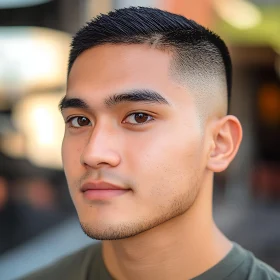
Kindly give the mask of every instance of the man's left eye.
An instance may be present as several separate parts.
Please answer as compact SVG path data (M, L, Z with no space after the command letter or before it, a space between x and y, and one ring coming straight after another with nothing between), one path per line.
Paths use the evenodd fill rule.
M139 125L144 124L153 120L154 120L154 118L148 114L144 113L133 113L126 117L126 118L123 122L123 123L127 123L135 125Z
M83 116L74 116L76 117L72 117L67 120L66 123L68 123L70 127L74 128L78 128L86 126L90 126L92 125L89 119Z

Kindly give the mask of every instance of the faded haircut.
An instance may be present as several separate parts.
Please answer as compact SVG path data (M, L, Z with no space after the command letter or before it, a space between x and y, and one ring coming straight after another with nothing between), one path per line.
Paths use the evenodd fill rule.
M148 44L155 48L165 51L170 51L173 55L172 72L176 71L179 77L178 81L195 88L195 92L203 87L205 92L213 97L216 91L222 92L228 111L231 94L232 74L232 66L230 56L227 47L223 41L218 35L193 21L182 16L158 9L145 7L131 7L116 10L110 12L106 15L102 14L90 21L76 33L72 40L68 68L68 76L77 57L85 51L93 47L105 44ZM197 102L205 103L205 95L206 94L202 94L200 99L204 99ZM219 86L213 86L215 84Z

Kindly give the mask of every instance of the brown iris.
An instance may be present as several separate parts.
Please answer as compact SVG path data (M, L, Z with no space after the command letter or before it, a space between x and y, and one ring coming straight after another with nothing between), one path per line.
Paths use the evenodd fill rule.
M149 116L149 115L142 113L135 113L135 117L134 117L136 122L139 123L144 123L148 120Z
M79 126L86 126L90 124L90 120L88 118L84 117L77 117L77 122Z

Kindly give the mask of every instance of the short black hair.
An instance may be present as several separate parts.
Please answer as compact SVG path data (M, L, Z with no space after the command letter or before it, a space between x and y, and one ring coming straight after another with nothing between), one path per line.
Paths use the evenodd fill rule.
M205 72L210 75L214 74L223 76L226 84L228 108L231 94L232 78L232 67L230 55L227 47L221 38L216 34L192 20L188 19L183 16L175 14L155 8L141 7L130 7L112 11L107 14L102 14L90 21L74 35L71 45L68 68L68 76L77 57L86 50L99 45L108 44L149 44L154 45L161 50L170 49L175 55L176 64L184 71L194 74L199 73L202 78Z

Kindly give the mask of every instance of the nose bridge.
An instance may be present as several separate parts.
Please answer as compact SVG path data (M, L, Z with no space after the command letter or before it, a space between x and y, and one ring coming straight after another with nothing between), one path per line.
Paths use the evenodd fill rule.
M116 134L113 130L113 126L107 123L102 122L96 123L88 139L83 151L81 161L85 164L90 166L94 166L96 167L101 164L117 165L119 161L119 154L117 150Z
M93 148L96 146L98 147L99 145L103 146L104 144L105 148L108 144L107 142L109 139L110 133L112 136L112 129L108 128L110 127L104 123L96 123L96 124L89 138L87 145L88 145Z
M116 134L117 134L114 130L113 125L108 121L104 120L96 123L92 132L88 140L88 141L87 145L89 149L96 153L100 152L113 151L115 150L116 138Z

